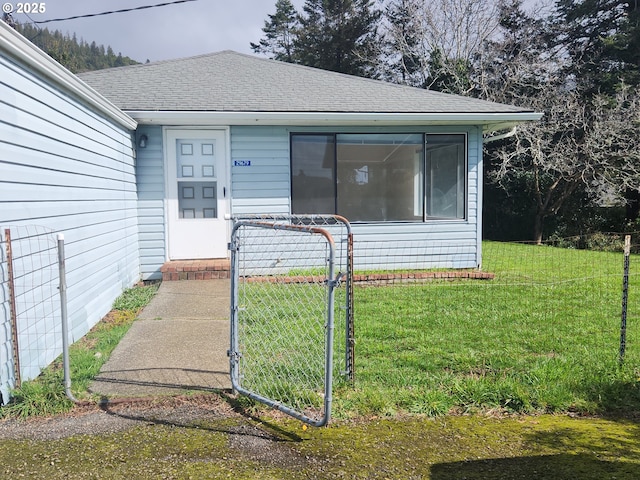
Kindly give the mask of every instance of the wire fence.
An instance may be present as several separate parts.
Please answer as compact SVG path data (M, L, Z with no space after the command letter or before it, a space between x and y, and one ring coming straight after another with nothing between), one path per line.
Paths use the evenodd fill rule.
M7 403L10 390L19 386L21 381L33 379L60 353L62 345L60 315L58 254L56 238L53 231L45 227L29 225L23 226L0 227L0 298L2 315L0 320L3 324L0 333L0 386L3 402Z
M232 281L231 376L234 389L313 425L319 426L327 423L330 416L335 359L345 359L345 354L334 356L334 340L335 288L339 285L343 274L335 269L336 248L334 240L328 231L312 225L294 225L288 220L278 223L242 220L235 222L231 241L232 261Z
M500 395L501 388L517 396L519 391L534 404L567 407L559 399L559 384L572 391L580 391L584 399L605 399L623 403L623 385L632 385L640 376L640 248L638 235L633 234L628 257L624 253L624 235L599 235L554 240L541 245L518 243L482 242L482 269L435 269L371 272L361 268L356 259L354 272L357 338L356 358L358 363L389 362L395 372L386 383L392 388L392 377L404 380L403 386L417 389L428 383L434 389L460 393L461 403L466 398L481 403L478 397ZM492 392L480 392L479 382L488 379L495 383ZM380 348L390 338L397 348ZM446 246L443 253L450 255L453 247ZM377 252L366 252L366 258L374 258ZM368 375L358 368L356 378Z
M264 222L279 225L288 225L312 227L318 227L329 233L334 242L334 261L336 273L342 280L341 288L336 291L335 316L334 314L336 351L338 355L334 363L338 379L344 378L353 381L355 368L355 360L354 356L355 346L353 291L353 235L350 223L343 217L335 215L300 215L269 214L237 217L235 221L251 221ZM273 260L276 264L261 273L271 273L275 271L295 274L322 271L326 266L324 257L315 255L305 255L298 245L299 236L295 234L286 235L279 233L282 246L269 248L279 250L280 254ZM255 237L267 236L263 233ZM276 236L270 240L278 241ZM264 241L259 238L258 245Z
M335 351L333 357L333 379L354 378L354 350L363 368L356 371L366 382L371 357L378 355L392 369L372 374L385 382L405 381L412 373L397 371L397 365L415 364L416 392L429 383L450 384L450 389L460 389L463 382L489 377L510 379L527 388L543 392L562 382L573 384L575 389L591 389L589 396L615 396L606 379L635 382L640 376L640 235L633 234L625 257L624 235L608 234L554 239L542 245L522 243L482 242L482 268L459 268L449 260L459 255L466 258L472 245L455 245L436 239L399 243L394 247L382 242L368 242L352 236L348 222L329 217L253 216L254 221L326 229L335 240L335 278L344 280L335 291ZM61 352L62 344L56 240L53 231L38 226L0 227L0 385L1 401L7 403L10 390L22 381L33 378ZM303 293L300 279L307 278L325 296L326 252L307 251L298 238L277 238L269 235L243 252L269 256L267 263L246 263L241 277L280 277L290 292ZM280 314L298 316L316 298L303 296L283 299L272 295L274 284L246 281L247 290L264 290L271 305L249 293L241 303L250 302ZM297 354L309 349L304 335L297 346L287 345ZM396 268L383 268L369 260L379 258ZM291 323L280 323L284 332L291 333ZM389 350L380 347L386 342L393 343ZM434 269L433 258L443 259ZM267 352L265 359L273 361L274 355ZM351 249L356 244L355 260Z

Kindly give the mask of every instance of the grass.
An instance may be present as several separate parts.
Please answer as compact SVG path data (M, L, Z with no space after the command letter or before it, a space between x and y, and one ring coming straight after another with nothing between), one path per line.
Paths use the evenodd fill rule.
M344 356L343 287L336 292L336 300L334 417L394 415L400 413L435 415L482 411L529 413L552 412L611 413L640 412L640 304L635 298L640 289L637 267L640 256L632 256L626 358L622 366L618 363L623 256L616 253L486 242L484 246L484 269L495 274L494 280L433 280L420 284L367 287L355 287L356 379L352 385L338 379ZM323 381L324 315L321 306L326 300L324 286L261 284L245 284L241 290L243 385L287 402L319 406ZM154 290L129 290L114 305L116 311L71 349L73 391L81 397L85 389ZM59 364L55 364L35 382L27 382L16 394L17 401L1 410L3 415L46 413L71 407L63 395Z
M149 302L159 286L153 285L138 286L125 290L114 302L112 311L106 316L84 337L69 347L70 371L72 382L72 392L79 400L85 396L90 383L95 378L113 350L132 324L140 310ZM13 390L10 404L0 408L0 417L22 417L63 413L71 409L74 404L65 396L62 359L60 357L49 366L34 380L23 382L20 388Z
M508 418L462 416L428 419L420 417L332 423L329 428L303 430L299 422L281 419L260 421L238 416L187 420L179 409L175 419L157 418L154 412L135 412L139 425L118 432L81 435L42 440L1 440L0 463L5 478L114 478L303 479L315 478L330 479L474 479L491 480L526 478L541 480L598 480L603 479L636 480L640 466L640 426L634 421L552 415ZM130 418L132 410L122 412ZM119 411L111 411L110 416L117 416Z
M485 270L497 274L493 281L434 281L420 285L365 288L356 288L356 388L344 388L336 394L336 407L345 414L389 414L400 412L439 414L493 409L525 413L576 411L588 413L640 410L640 353L637 303L630 302L627 356L624 365L618 366L622 272L622 254L510 244L485 243ZM637 292L640 287L638 275L631 276L631 292Z
M575 411L585 413L640 411L640 315L638 302L629 301L628 349L624 365L618 365L623 255L616 253L486 242L484 270L495 273L495 280L434 280L420 284L355 288L356 380L353 386L339 382L334 398L334 411L338 416L369 415L392 415L399 413L439 415L451 412L496 411L526 413ZM311 352L311 345L317 346L324 332L315 330L315 341L305 333L323 317L311 304L313 286L252 285L247 299L261 314L248 317L243 354L249 380L253 366L261 373L252 386L270 392L270 378L286 375L301 389L306 388L312 398L315 384L302 384L298 378L311 379L322 385L318 364L303 358L322 357L322 351ZM340 313L336 313L336 364L340 364L344 349ZM639 277L633 271L630 280L632 296L640 289ZM281 389L283 401L287 401L285 389ZM312 305L322 304L320 297ZM634 256L632 266L640 259Z

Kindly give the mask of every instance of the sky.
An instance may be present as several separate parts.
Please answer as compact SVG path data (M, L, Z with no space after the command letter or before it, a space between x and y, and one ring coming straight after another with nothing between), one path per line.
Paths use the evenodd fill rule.
M258 42L263 36L262 28L269 15L275 13L275 0L196 0L187 2L136 11L39 24L39 27L75 35L89 43L95 41L97 45L111 46L114 52L141 62L171 59L228 50L251 54L250 42ZM13 8L12 18L22 23L91 14L170 2L175 0L49 0L36 2L44 7L45 12L19 13L17 10L22 2L11 0L0 0L6 12L8 2ZM291 0L295 7L301 12L304 0Z

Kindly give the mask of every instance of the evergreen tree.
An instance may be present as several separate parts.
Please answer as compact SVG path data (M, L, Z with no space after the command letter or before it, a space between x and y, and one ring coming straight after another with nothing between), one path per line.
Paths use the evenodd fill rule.
M570 56L571 63L565 74L574 78L585 103L590 103L595 95L606 93L613 97L628 85L640 87L640 3L636 0L558 0L556 20L557 24L564 25L565 33L560 39ZM636 221L640 215L640 190L629 187L625 192L626 202L626 218L629 223Z
M558 0L555 21L559 29L563 28L563 34L557 37L558 42L565 47L572 61L570 68L567 72L575 78L579 88L587 95L603 92L614 93L622 80L629 85L638 85L640 81L640 3L636 0Z
M58 62L74 73L140 63L128 57L124 57L120 54L116 56L111 47L107 47L106 53L103 45L98 46L95 41L90 44L83 40L78 41L76 34L70 35L64 35L58 30L51 32L46 28L42 29L29 24L22 24L16 23L16 30Z
M640 114L640 99L634 90L622 84L614 95L598 92L585 94L583 80L569 73L576 59L567 58L565 46L556 44L564 27L553 20L546 21L531 17L522 10L522 0L508 0L503 3L501 13L501 36L487 45L485 66L481 80L483 96L488 99L527 107L544 114L542 120L518 126L517 134L502 144L491 144L486 156L487 176L493 187L499 185L506 195L501 195L499 190L487 188L485 212L506 207L520 216L528 215L534 241L541 242L550 225L562 234L587 233L583 230L568 232L566 218L579 207L583 221L581 225L572 220L571 228L585 228L589 225L596 225L595 217L602 219L603 208L624 205L626 192L640 189L640 136L636 130ZM503 201L505 197L517 202L517 209ZM505 215L501 215L503 223L514 223Z
M389 80L399 83L423 88L427 86L426 72L429 68L424 64L429 55L425 51L422 36L422 28L420 24L420 8L423 0L392 0L387 5L385 11L385 17L387 21L385 46L387 62L384 68L385 72L384 77Z
M275 14L269 16L269 20L264 22L263 30L265 37L260 40L258 44L251 42L250 45L254 52L267 55L273 59L293 63L294 61L294 55L293 44L297 29L299 25L297 12L290 0L277 0Z
M295 59L298 63L324 69L358 76L371 77L375 75L375 62L377 46L380 41L377 31L382 12L374 8L372 0L305 0L304 13L300 18L300 26L295 37L294 44Z

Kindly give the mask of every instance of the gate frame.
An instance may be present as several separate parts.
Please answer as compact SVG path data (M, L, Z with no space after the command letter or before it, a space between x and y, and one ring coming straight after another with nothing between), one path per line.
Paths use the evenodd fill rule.
M354 242L351 224L347 218L340 215L318 214L257 214L255 215L241 215L233 217L234 224L241 221L276 223L281 222L287 222L291 225L308 226L312 223L314 227L321 228L331 225L326 222L334 221L336 225L341 225L346 231L346 237L339 240L347 245L342 247L346 249L345 273L343 277L346 290L345 309L345 362L343 375L349 382L353 383L355 379L355 333L354 310L354 286L353 282L354 262Z
M334 305L334 291L340 282L340 278L334 279L335 244L332 236L327 230L316 227L271 223L262 221L238 220L234 224L229 245L231 253L231 314L230 337L230 349L227 353L230 360L230 375L233 390L276 409L312 426L319 427L326 426L331 418L333 367ZM326 342L325 357L324 388L324 416L319 420L315 420L294 409L287 406L278 401L270 399L242 387L239 381L239 362L242 355L239 351L238 326L238 298L239 294L237 277L239 277L239 248L236 236L238 230L243 226L267 229L303 232L324 236L329 247L328 261L329 265L328 277L325 281L327 288L327 311L325 341Z

